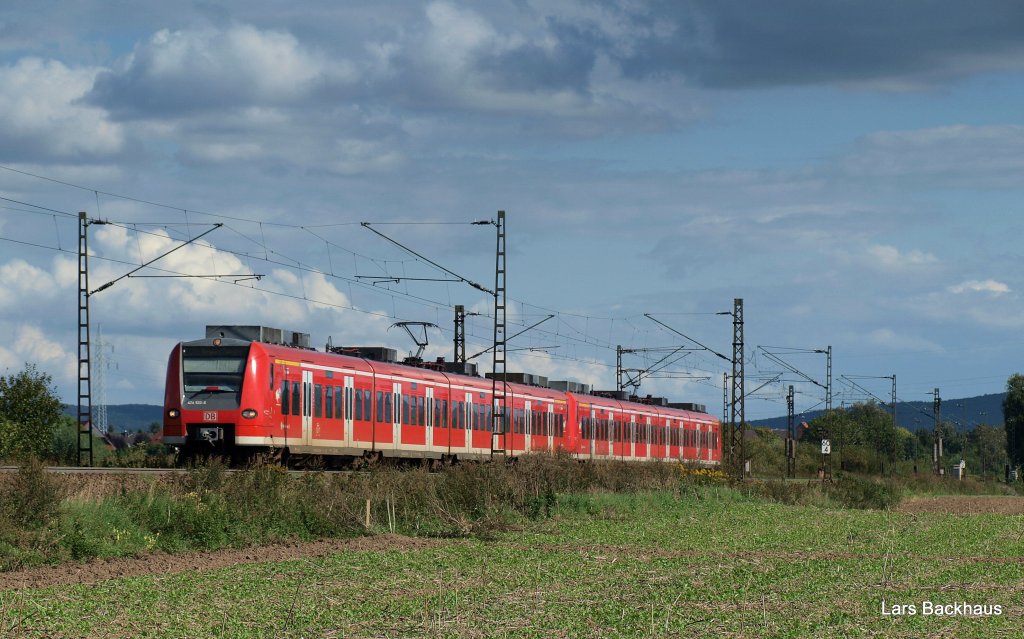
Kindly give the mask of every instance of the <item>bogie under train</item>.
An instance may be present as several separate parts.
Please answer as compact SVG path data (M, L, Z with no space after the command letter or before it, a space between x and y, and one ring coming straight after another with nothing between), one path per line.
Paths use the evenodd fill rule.
M256 454L275 452L287 455L317 455L333 462L362 458L396 457L452 461L491 458L494 448L511 457L529 452L562 450L580 459L611 459L633 461L680 461L716 467L721 460L719 421L708 413L515 383L505 383L506 405L503 436L494 432L492 380L415 366L262 341L216 336L280 330L249 327L227 332L209 326L208 338L177 344L169 357L165 391L163 441L179 447L185 455L216 454L242 461Z

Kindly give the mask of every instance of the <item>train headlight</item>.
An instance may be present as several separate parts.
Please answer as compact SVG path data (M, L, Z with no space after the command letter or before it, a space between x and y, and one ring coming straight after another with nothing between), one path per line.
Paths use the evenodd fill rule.
M180 415L180 411L176 409L168 409L167 414L168 418L175 419L179 417Z
M246 419L254 419L257 415L257 411L253 409L246 409L241 412L241 416Z

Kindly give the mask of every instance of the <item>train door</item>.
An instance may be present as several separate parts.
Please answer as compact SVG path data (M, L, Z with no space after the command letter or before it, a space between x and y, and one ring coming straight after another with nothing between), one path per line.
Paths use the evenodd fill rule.
M527 399L524 403L524 413L523 424L524 440L523 451L529 453L532 448L532 431L531 408L531 401Z
M614 457L614 446L613 439L614 435L615 413L612 411L608 411L605 431L605 435L607 439L607 457L610 459Z
M467 449L477 447L477 443L473 440L477 439L477 435L473 428L473 417L474 413L473 396L473 392L467 392L464 394L465 402L460 418L463 423Z
M637 426L635 413L630 415L629 438L629 445L628 449L630 458L635 457L636 453Z
M306 445L310 445L312 426L313 404L313 378L312 371L306 370L302 370L302 382L301 395L302 399L301 418L301 432L300 443Z
M510 431L509 408L509 403L507 401L503 413L498 399L492 396L491 400L492 408L491 422L487 427L494 430L490 434L492 444L491 445L494 450L504 449L506 450L510 449L511 435Z
M433 448L434 410L434 391L433 387L427 386L425 389L426 397L425 416L424 414L425 426L425 443L428 450Z
M344 376L343 402L344 432L344 439L345 445L352 446L354 442L352 404L352 400L354 384L354 378L350 376Z
M554 404L550 402L547 406L547 413L546 417L547 423L547 451L554 451L554 435L556 420L555 421Z
M597 411L591 407L590 416L590 425L588 429L588 436L589 458L594 459L596 451L596 421Z
M645 417L645 424L643 425L644 441L644 459L648 461L651 457L651 452L652 444L651 446L652 427L651 418L649 415Z
M392 387L392 408L391 415L393 442L393 446L395 450L399 449L401 442L401 425L402 388L401 384L397 382L393 382ZM388 413L385 408L385 415Z

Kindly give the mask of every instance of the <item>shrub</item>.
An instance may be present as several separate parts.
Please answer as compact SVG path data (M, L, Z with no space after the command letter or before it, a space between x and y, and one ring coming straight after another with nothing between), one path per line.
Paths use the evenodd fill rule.
M62 497L62 492L56 480L46 472L42 462L33 456L23 462L8 488L8 496L0 505L0 509L14 525L22 528L37 529L44 527L54 518L58 511Z
M901 500L901 490L893 481L871 479L848 474L837 474L836 481L828 485L827 492L830 497L845 507L861 509L878 509L883 510L895 506Z

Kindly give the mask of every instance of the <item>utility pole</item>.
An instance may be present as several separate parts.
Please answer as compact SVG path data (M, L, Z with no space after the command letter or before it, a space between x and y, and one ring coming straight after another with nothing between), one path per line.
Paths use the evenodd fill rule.
M833 402L832 391L832 348L829 344L826 350L827 364L826 387L826 421L828 434L828 438L831 444L834 423L832 406ZM832 457L830 452L823 455L823 481L830 481L832 476Z
M453 361L456 363L465 363L466 359L465 346L465 309L464 305L455 305L454 328L454 357Z
M897 427L897 409L896 404L897 400L896 391L896 376L895 372L892 376L891 401L892 413L892 424L894 431Z
M92 435L91 437L92 423L91 368L89 303L87 229L90 223L86 212L79 212L79 287L78 298L79 302L78 319L79 328L78 361L78 399L77 414L78 420L77 453L78 465L83 466L83 455L88 459L88 466L93 466Z
M730 430L728 441L730 462L734 478L742 481L745 476L745 433L746 429L745 416L744 361L744 333L743 298L735 298L733 314L732 392L730 418Z
M942 460L943 456L943 443L941 431L941 400L939 388L935 388L933 392L934 435L933 452L933 456L935 464L935 471L936 475L942 476L944 472Z
M722 391L723 401L722 419L721 423L724 430L728 422L728 408L729 404L728 397L728 373L723 373Z
M189 240L143 263L134 269L90 291L88 283L88 252L87 245L88 227L93 224L101 225L110 223L102 220L89 220L86 212L79 212L79 289L78 293L79 305L78 319L79 323L78 374L78 466L83 465L83 457L87 458L89 467L93 465L92 430L92 383L90 333L90 296L109 288L122 279L131 278L134 274L160 259L197 240L224 225L216 222L212 228Z
M103 341L102 329L98 326L97 335L95 389L98 395L98 404L95 417L96 431L102 434L109 434L109 424L107 406L106 383L106 372L109 366L106 349L108 345Z
M622 361L623 349L621 345L616 345L616 391L623 391L623 378L624 374L623 370Z
M789 384L787 396L787 425L788 425L786 442L787 472L788 477L795 478L796 452L795 413L795 401L794 386Z
M498 211L496 225L497 229L494 304L493 352L492 363L492 388L493 416L491 454L507 455L507 421L505 417L507 402L506 361L506 260L505 211ZM500 377L500 389L498 385Z

